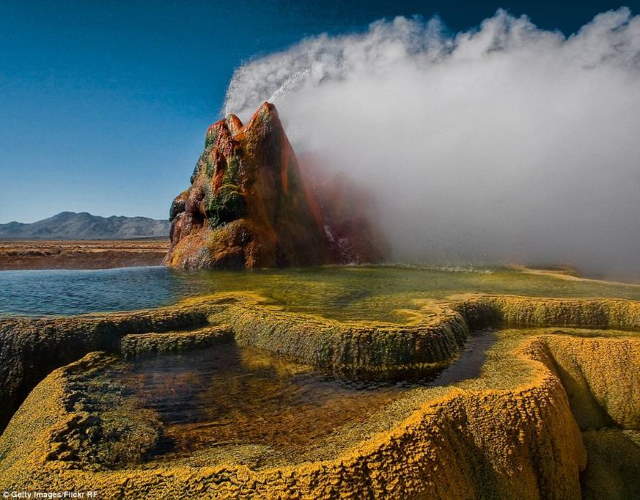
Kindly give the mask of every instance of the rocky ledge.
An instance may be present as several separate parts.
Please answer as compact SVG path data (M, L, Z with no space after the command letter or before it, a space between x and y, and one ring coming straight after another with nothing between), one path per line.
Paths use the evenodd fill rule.
M638 494L640 410L638 367L640 360L640 302L604 299L581 300L477 295L426 304L401 325L335 321L316 316L286 312L253 294L228 294L187 300L175 306L133 313L40 320L2 320L2 399L12 404L1 415L10 422L0 438L0 488L65 489L96 489L108 497L187 496L196 491L210 499L248 496L300 498L369 497L492 498L628 498ZM377 376L450 363L457 357L471 329L486 327L520 327L501 334L500 346L489 352L480 376L466 383L425 390L419 398L401 403L373 418L366 433L352 430L335 438L338 444L318 457L255 469L231 461L197 466L181 462L139 463L159 439L158 418L128 408L123 394L93 382L92 375L122 356L198 348L226 341L261 348L281 356L349 376L371 373ZM113 398L99 410L95 398ZM526 332L526 326L557 328Z

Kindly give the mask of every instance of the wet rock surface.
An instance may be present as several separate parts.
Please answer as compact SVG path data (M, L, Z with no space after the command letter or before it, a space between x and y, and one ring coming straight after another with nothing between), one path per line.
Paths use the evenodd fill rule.
M209 326L203 328L187 331L125 335L120 341L120 353L126 358L132 358L160 353L165 353L187 351L230 342L233 338L233 331L227 326Z

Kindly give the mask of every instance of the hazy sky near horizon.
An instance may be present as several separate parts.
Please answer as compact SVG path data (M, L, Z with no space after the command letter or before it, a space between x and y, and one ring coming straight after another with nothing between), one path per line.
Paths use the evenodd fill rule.
M371 22L400 15L428 18L438 14L451 32L471 29L503 7L516 17L525 14L540 28L572 34L598 13L621 6L610 2L488 2L371 1L364 3L336 1L247 1L225 2L201 1L6 1L0 2L0 223L15 220L28 223L65 210L86 211L99 215L140 215L165 219L171 199L185 187L201 149L206 126L220 117L227 87L235 69L251 60L284 49L306 37L326 32L332 35L365 31ZM625 2L636 14L640 9L640 1Z

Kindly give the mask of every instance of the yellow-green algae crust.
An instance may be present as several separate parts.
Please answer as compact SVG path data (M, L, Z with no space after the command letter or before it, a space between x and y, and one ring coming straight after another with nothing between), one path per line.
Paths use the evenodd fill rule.
M174 306L133 312L85 315L36 319L28 318L0 318L0 400L3 404L0 408L0 431L4 428L13 413L35 385L54 369L79 359L89 352L101 350L119 353L121 337L130 334L192 329L208 326L208 316L219 309L225 307L226 297L206 297L182 301Z
M257 471L234 465L194 468L186 466L159 465L153 469L128 469L109 471L78 470L73 462L52 459L52 434L57 435L60 427L80 418L59 402L49 402L44 409L47 417L34 416L43 399L65 401L68 367L57 370L33 391L0 439L0 452L4 458L0 486L33 489L94 489L106 496L142 496L183 497L196 492L219 498L238 496L324 498L339 496L358 498L389 496L396 498L418 497L465 498L492 496L519 498L579 498L579 473L585 464L585 454L579 432L560 381L545 365L532 359L532 354L521 347L513 353L532 368L525 382L504 390L467 391L454 387L445 395L428 402L389 432L379 434L366 443L361 443L332 460ZM36 438L27 439L24 430Z
M504 324L509 326L528 327L534 326L545 327L556 326L563 327L611 329L635 331L640 331L640 302L620 299L593 299L547 298L511 296L485 296L471 296L452 306L458 310L472 323Z
M435 400L430 400L388 432L383 432L330 460L256 471L240 466L191 467L169 463L150 470L87 471L70 468L70 463L50 458L52 438L60 422L70 422L69 410L61 403L65 396L65 368L59 369L37 386L11 421L0 441L0 488L53 489L97 489L107 495L160 496L187 496L197 492L209 497L241 496L326 498L338 495L357 498L386 496L403 497L471 498L475 497L578 498L580 493L579 475L587 461L580 430L572 414L553 350L559 347L553 342L537 339L513 349L513 357L531 368L530 376L499 389L476 390L451 387ZM550 325L638 330L640 303L610 299L594 300L551 299L499 296L470 296L448 304L443 303L427 306L402 328L408 329L397 336L416 346L415 332L427 325L450 325L449 321L471 325L508 324L536 326ZM353 363L353 356L322 356L327 331L340 341L355 325L334 323L322 325L319 316L304 329L310 315L291 316L293 327L280 326L282 310L262 305L256 297L241 298L228 296L211 301L203 300L181 304L194 311L204 307L209 318L233 320L234 309L240 319L231 326L241 342L250 343L249 325L256 324L268 333L256 332L256 345L295 358L291 345L307 346L298 357L317 363L317 359ZM637 358L619 357L623 373L636 369ZM435 328L436 336L456 335L445 328ZM638 342L629 338L627 347L637 354ZM633 421L638 409L621 413ZM406 362L402 357L381 357L377 359ZM272 314L276 318L270 331L265 325ZM362 325L358 328L376 330L375 325ZM396 344L382 344L391 353ZM372 337L363 335L362 342L370 342ZM598 362L587 353L585 359ZM252 303L243 308L243 299Z
M630 337L611 338L607 336L596 336L579 339L561 336L556 338L544 337L545 347L551 358L549 364L560 377L568 394L574 416L583 433L583 438L588 454L588 466L582 477L582 492L584 498L595 498L622 499L637 498L640 494L640 374L640 338Z
M233 304L213 318L232 327L237 344L260 348L302 363L350 375L371 375L392 376L404 371L437 367L448 363L456 356L469 334L469 330L463 316L451 308L433 304L418 311L407 311L408 321L403 325L374 322L342 322L308 314L287 312L275 306L259 306L258 301L244 300Z
M129 334L122 337L120 343L120 352L124 358L131 358L150 354L165 353L197 349L231 341L234 334L228 326L208 326L194 330L174 332L135 334Z
M607 428L600 430L594 430L583 433L583 438L588 454L589 465L582 477L582 490L583 498L590 500L601 499L605 497L609 500L624 500L640 498L640 431Z

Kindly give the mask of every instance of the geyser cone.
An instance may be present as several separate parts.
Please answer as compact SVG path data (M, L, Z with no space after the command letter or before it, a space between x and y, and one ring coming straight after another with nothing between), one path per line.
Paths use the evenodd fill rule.
M324 230L312 214L307 196L303 188L297 161L274 106L265 102L256 112L246 126L234 114L213 124L207 131L204 151L198 161L191 179L191 186L174 200L171 209L171 247L165 261L168 265L186 268L242 268L315 265L331 262L328 242Z

